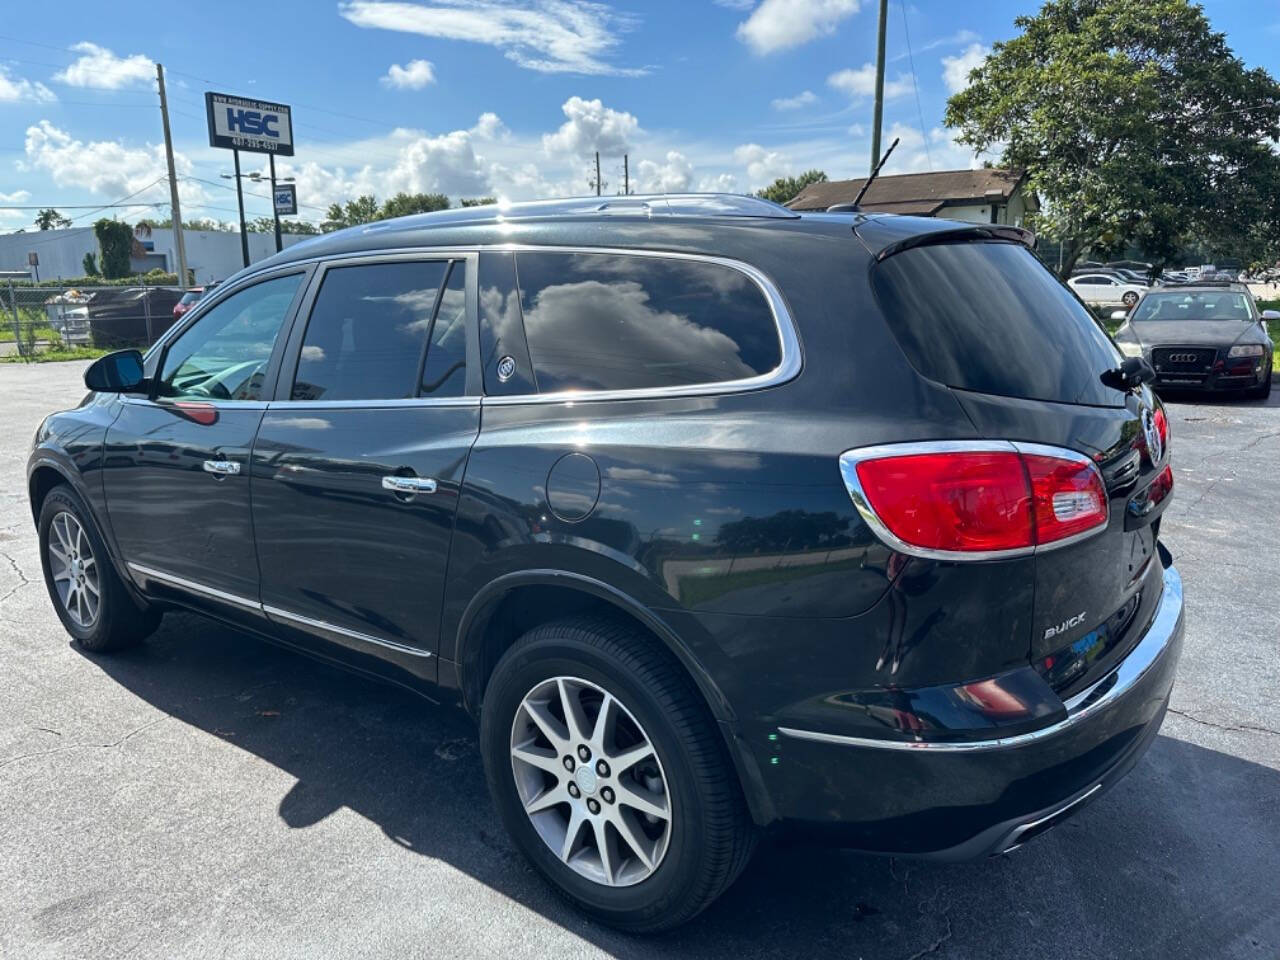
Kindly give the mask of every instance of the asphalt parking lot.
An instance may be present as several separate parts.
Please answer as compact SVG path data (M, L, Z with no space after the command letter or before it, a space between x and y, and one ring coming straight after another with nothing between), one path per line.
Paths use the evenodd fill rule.
M1149 754L1119 786L1057 829L1010 856L964 866L912 863L807 847L766 845L734 889L691 925L658 939L631 939L585 921L557 901L510 846L486 796L473 728L461 712L318 665L192 615L171 614L147 645L114 658L88 656L68 642L43 587L23 476L31 435L44 413L78 402L83 364L0 365L0 896L0 957L717 957L968 958L1231 957L1275 960L1280 946L1280 393L1266 403L1172 403L1176 492L1163 531L1187 586L1189 627L1170 715Z

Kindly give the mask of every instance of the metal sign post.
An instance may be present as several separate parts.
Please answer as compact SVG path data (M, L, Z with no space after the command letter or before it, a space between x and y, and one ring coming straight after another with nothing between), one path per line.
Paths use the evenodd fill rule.
M243 261L243 266L248 267L250 263L244 207L242 184L242 178L239 159L239 149L233 149L234 171L237 193L239 216L239 224Z

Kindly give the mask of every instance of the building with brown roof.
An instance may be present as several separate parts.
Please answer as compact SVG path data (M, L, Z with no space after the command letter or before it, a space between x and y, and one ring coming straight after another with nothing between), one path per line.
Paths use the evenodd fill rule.
M1022 171L996 168L972 169L878 176L859 206L866 211L938 217L976 222L1023 225L1026 215L1039 209L1038 197L1028 189L1026 173ZM832 205L852 203L866 178L811 183L785 205L797 211L823 211Z

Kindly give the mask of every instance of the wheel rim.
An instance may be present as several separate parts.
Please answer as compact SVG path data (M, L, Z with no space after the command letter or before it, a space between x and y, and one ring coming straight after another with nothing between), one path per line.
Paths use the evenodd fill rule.
M612 694L590 681L563 676L544 680L527 693L516 712L511 733L512 768L519 799L536 832L556 856L578 874L600 885L615 887L634 885L649 877L660 866L671 840L672 802L666 777L650 738L629 710Z
M91 627L97 620L101 602L101 589L98 566L87 535L78 519L71 513L64 511L53 516L46 546L53 583L61 605L73 622L81 628Z

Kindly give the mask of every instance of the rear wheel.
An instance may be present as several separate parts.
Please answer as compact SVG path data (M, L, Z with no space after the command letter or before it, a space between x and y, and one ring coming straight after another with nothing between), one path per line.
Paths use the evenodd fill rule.
M674 927L700 912L731 884L748 860L754 844L754 831L735 775L714 720L686 673L668 652L636 628L602 619L574 618L535 628L517 641L497 665L484 695L481 736L487 777L496 806L517 845L546 879L575 905L602 921L637 933Z
M1122 296L1122 302L1125 307L1130 308L1135 304L1139 298L1137 293L1133 291L1127 291Z
M68 485L59 485L47 494L41 506L38 528L43 575L54 607L67 632L86 649L97 652L120 649L140 642L156 628L160 618L160 611L139 609L121 582L107 554L105 546L87 510L75 492Z

